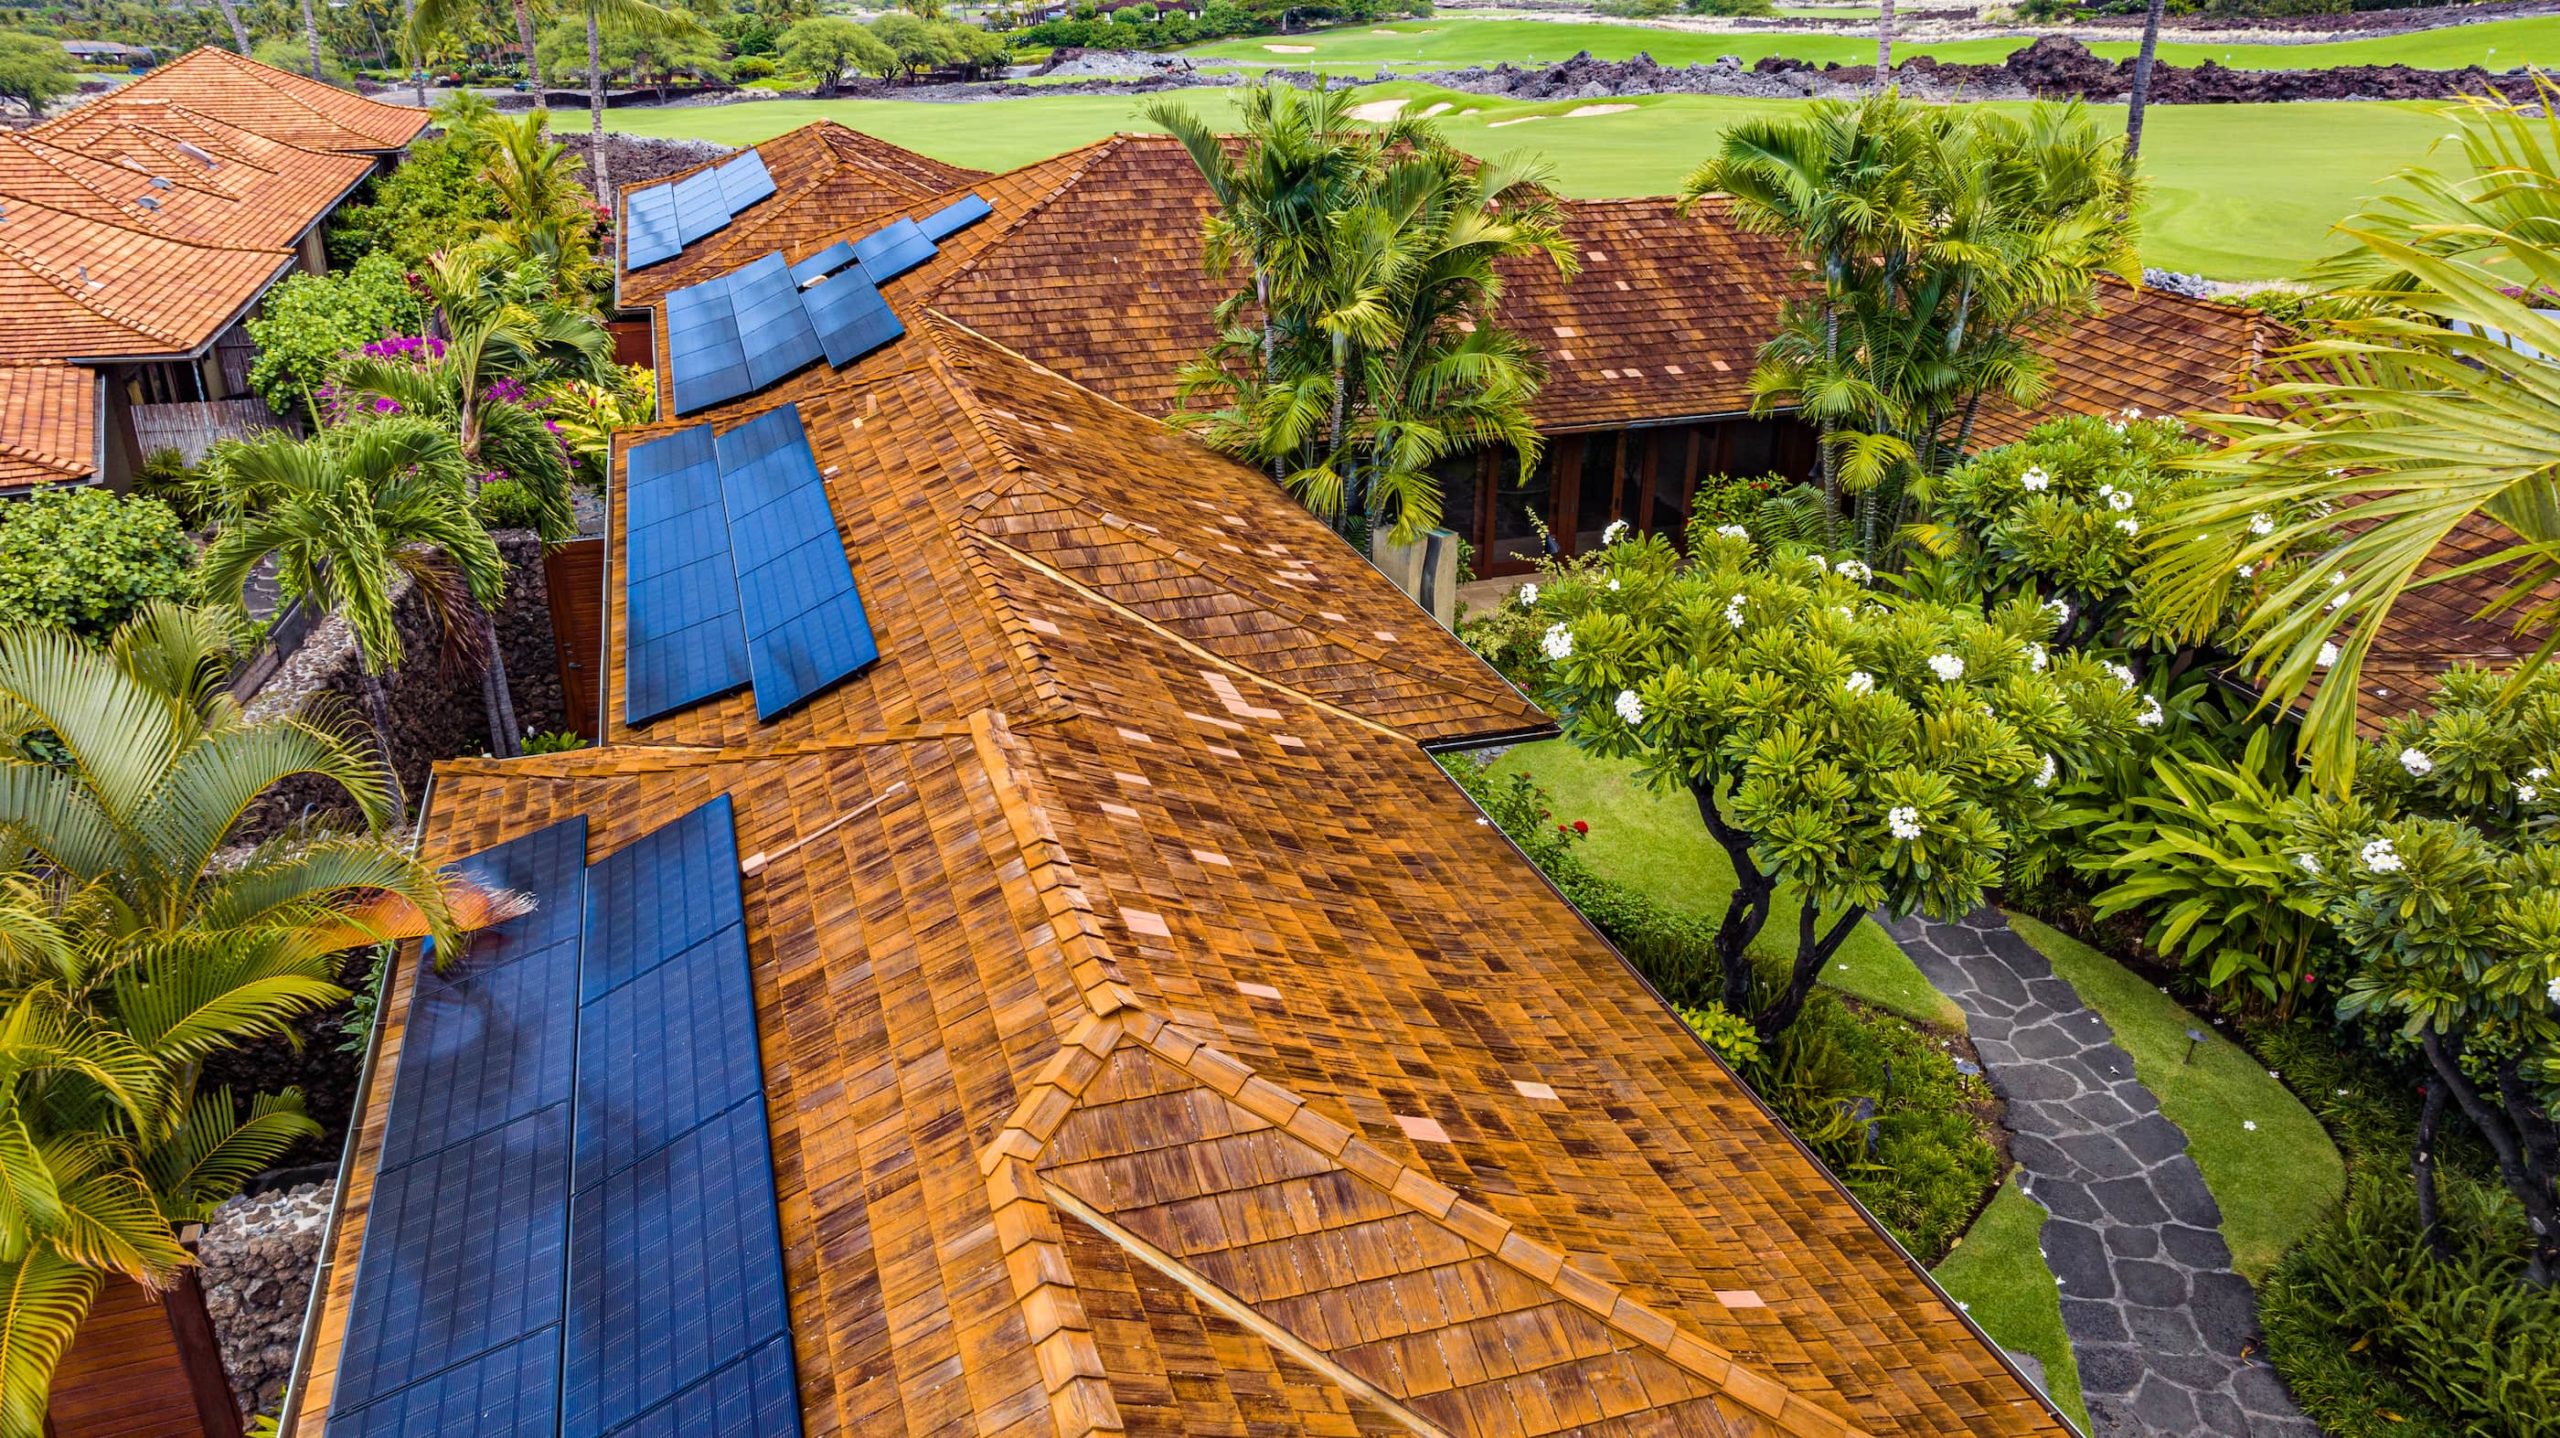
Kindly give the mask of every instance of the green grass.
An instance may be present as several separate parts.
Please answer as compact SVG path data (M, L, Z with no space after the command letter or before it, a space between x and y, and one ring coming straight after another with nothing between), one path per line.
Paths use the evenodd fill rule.
M2284 279L2335 246L2326 233L2390 172L2419 159L2446 127L2422 105L2324 104L2160 107L2150 114L2144 154L2155 187L2145 210L2145 263L2232 279ZM1452 142L1480 154L1532 149L1554 161L1563 191L1585 197L1670 193L1737 120L1794 113L1800 102L1682 95L1635 97L1626 112L1566 119L1579 102L1505 103L1400 81L1364 89L1362 100L1404 97L1415 111L1440 101L1454 108L1438 118ZM751 144L823 116L950 162L986 169L1011 168L1121 130L1147 128L1141 112L1151 96L1076 95L951 104L871 100L789 101L609 111L608 125L635 134ZM1233 123L1236 91L1207 88L1175 96L1216 125ZM1498 124L1536 115L1534 124Z
M1628 764L1589 756L1560 740L1512 747L1492 768L1498 780L1524 771L1550 793L1557 823L1586 821L1591 834L1580 847L1581 857L1600 875L1639 890L1668 907L1720 919L1733 887L1732 868L1687 797L1656 794L1637 783ZM1961 1028L1961 1012L1927 983L1910 959L1870 920L1853 932L1822 979L1845 994L1907 1016ZM1771 942L1792 943L1794 900L1783 888L1768 931Z
M2223 1213L2223 1231L2239 1273L2256 1283L2284 1252L2336 1206L2344 1190L2342 1158L2316 1118L2253 1058L2136 974L2086 945L2026 916L2011 914L2010 922L2105 1020L2134 1061L2137 1077L2158 1097L2163 1113L2187 1133L2191 1153ZM2207 1034L2188 1060L2190 1029Z
M1603 59L1626 59L1640 51L1675 67L1734 54L1748 63L1773 54L1816 63L1873 64L1875 40L1852 30L1710 33L1611 23L1437 18L1386 25L1355 25L1297 35L1248 37L1207 43L1182 52L1194 58L1372 73L1381 64L1421 68L1561 61L1584 49ZM2444 70L2475 64L2494 69L2560 62L2560 17L2542 16L2308 45L2163 43L2157 51L2163 61L2190 66L2208 59L2240 69L2289 69L2396 63ZM1994 63L2031 41L2027 36L1897 44L1897 56L1927 54L1943 62ZM2110 60L2128 57L2139 47L2132 39L2087 42L2093 53ZM1308 47L1310 53L1276 50L1275 46Z
M1932 1273L1942 1287L1966 1306L1970 1317L2003 1348L2032 1355L2042 1363L2051 1397L2086 1433L2091 1425L2082 1398L2079 1375L2059 1310L2057 1285L2041 1253L2040 1230L2047 1212L2019 1189L2014 1179L2004 1184L1961 1242Z

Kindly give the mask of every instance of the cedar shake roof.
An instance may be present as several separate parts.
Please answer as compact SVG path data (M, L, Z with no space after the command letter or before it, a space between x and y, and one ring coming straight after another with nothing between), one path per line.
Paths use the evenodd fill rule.
M270 139L312 150L379 156L410 144L431 121L427 110L372 100L304 76L257 63L224 49L205 47L193 50L110 93L105 101L75 109L45 127L82 134L136 105L165 104L191 109Z
M786 249L795 260L824 246L816 236L835 237L850 220L894 212L986 179L986 173L937 162L831 121L818 121L756 145L777 192L743 211L726 227L657 264L618 275L620 304L633 308L657 302L669 292L717 275L773 249ZM622 203L657 184L672 184L705 167L698 165L649 184L624 188Z
M423 844L433 858L456 858L582 812L593 860L719 793L734 800L803 1423L812 1437L938 1433L1366 1434L2065 1435L2064 1424L1439 771L1421 741L1515 734L1538 713L1271 484L941 317L914 313L906 338L796 396L884 658L804 709L764 726L741 700L713 701L580 754L438 765ZM299 1403L306 1419L329 1403L415 965L395 965ZM779 396L716 412L725 429Z
M2041 420L2063 414L2112 416L2134 407L2151 416L2231 411L2239 397L2263 384L2258 368L2270 353L2293 341L2283 326L2254 309L2135 287L2110 275L2099 277L2100 314L2080 320L2042 347L2054 366L2045 407L2029 416L1998 400L1987 402L1976 426L1975 446L2012 442Z
M10 191L0 177L0 315L0 362L129 359L188 355L210 342L243 313L289 265L293 257L279 249L224 248L195 244L33 201Z
M99 377L90 370L66 364L40 363L0 363L0 440L0 489L82 479L94 471L98 445Z

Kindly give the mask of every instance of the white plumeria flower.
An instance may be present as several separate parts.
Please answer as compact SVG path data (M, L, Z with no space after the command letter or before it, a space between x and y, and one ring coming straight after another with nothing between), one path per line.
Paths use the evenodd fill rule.
M2058 767L2053 755L2047 754L2043 756L2040 770L2033 780L2034 787L2040 789L2049 788L2057 775Z
M2316 877L2322 873L2322 869L2316 858L2307 852L2297 856L2297 865L2308 875Z
M1853 559L1840 561L1835 571L1842 576L1862 585L1868 582L1872 576L1872 570L1863 562Z
M2072 608L2066 601L2057 598L2046 601L2044 607L2055 615L2057 623L2068 623L2072 615Z
M2340 657L2340 652L2334 643L2324 643L2316 655L2316 663L2320 668L2333 667Z
M2413 777L2424 777L2433 771L2434 765L2430 756L2415 747L2406 747L2399 753L2398 760L2402 767Z
M2350 592L2340 589L2327 603L2326 608L2331 611L2336 611L2351 602L2352 596Z
M2165 712L2156 696L2145 696L2143 710L2135 716L2137 724L2144 727L2159 728L2165 721Z
M1608 582L1606 587L1609 592L1619 592L1621 589L1621 581L1615 578L1611 578Z
M2546 988L2547 997L2556 1005L2560 1005L2560 977L2555 977Z
M2137 535L2140 527L2138 521L2130 517L2118 518L2114 523L2114 527L2129 536Z
M2106 662L2103 666L2106 672L2116 678L2122 688L2129 690L2134 687L2136 680L2134 673L2128 666L2112 662Z
M2272 534L2276 525L2272 516L2262 513L2250 515L2248 527L2251 534L2262 537Z
M2096 493L2101 500L2110 500L2117 492L2111 483L2110 483L2101 485Z
M2255 573L2255 565L2243 562L2237 565L2235 571L2238 576L2243 579L2253 578Z
M1570 656L1573 651L1572 637L1567 625L1559 623L1547 630L1541 640L1542 651L1550 661L1561 661Z
M2538 788L2531 784L2519 784L2516 788L2517 799L2521 802L2530 804L2538 801Z
M2257 1127L2253 1120L2244 1120L2244 1130L2254 1132Z
M1962 658L1942 653L1931 656L1927 664L1940 681L1952 682L1961 678L1966 670Z
M2021 477L2021 487L2028 492L2042 492L2049 488L2050 478L2046 471L2040 467L2031 467Z
M1520 602L1525 607L1534 607L1538 601L1539 587L1536 583L1525 583L1517 591Z
M1864 670L1852 670L1844 680L1844 688L1852 695L1863 695L1872 691L1874 687L1873 676Z
M1730 627L1738 630L1745 626L1747 599L1745 595L1737 593L1729 598L1723 612L1726 621Z
M1843 605L1834 607L1834 611L1845 620L1855 621L1856 616L1855 611L1849 606Z
M1891 809L1887 817L1889 829L1894 838L1905 841L1918 840L1923 832L1918 809L1907 806L1898 806Z
M2119 490L2109 495L2108 502L2110 509L2119 512L2128 511L2134 506L2135 498L2131 491Z
M2362 847L2360 858L2364 865L2373 872L2384 873L2399 871L2404 865L2392 842L2388 837L2378 837Z
M1746 527L1739 524L1726 524L1718 527L1716 533L1721 537L1731 539L1747 541L1750 536Z
M2550 771L2545 767L2537 765L2526 770L2526 779L2538 782L2549 777Z
M1644 718L1644 710L1638 694L1632 690L1622 690L1616 698L1614 707L1617 714L1625 723L1632 727L1642 725Z
M1603 546L1612 545L1621 541L1629 533L1630 525L1625 519L1612 520L1603 530L1602 540Z
M2128 405L2122 411L2123 415L2129 419L2138 420L2142 417L2142 411L2138 406Z
M1806 558L1810 565L1819 573L1827 573L1829 569L1828 561L1821 554L1808 554Z
M2028 656L2031 669L2040 672L2046 670L2049 664L2049 652L2045 644L2037 641L2028 645Z

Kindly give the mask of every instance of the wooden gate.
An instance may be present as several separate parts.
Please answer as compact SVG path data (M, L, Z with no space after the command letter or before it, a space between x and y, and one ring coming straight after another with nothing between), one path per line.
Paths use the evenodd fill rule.
M241 1438L242 1426L195 1273L189 1269L166 1294L155 1296L137 1284L117 1278L106 1279L53 1379L45 1429L52 1438Z
M603 622L605 540L587 537L548 549L544 559L546 590L554 635L566 718L570 728L593 743L602 742Z

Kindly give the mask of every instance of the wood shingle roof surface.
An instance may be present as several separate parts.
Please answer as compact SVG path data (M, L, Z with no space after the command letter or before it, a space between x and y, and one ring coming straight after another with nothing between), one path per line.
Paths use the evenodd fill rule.
M2065 1426L1442 774L1422 743L1517 734L1543 717L1272 485L938 314L914 311L906 338L843 372L792 382L883 660L800 710L759 726L745 698L709 702L580 754L438 765L424 845L449 859L583 812L593 860L721 792L735 802L804 1424L809 1434L2058 1434ZM405 1012L409 965L394 977L302 1402L326 1410ZM619 639L608 636L608 702L619 706ZM723 430L778 399L715 411Z

